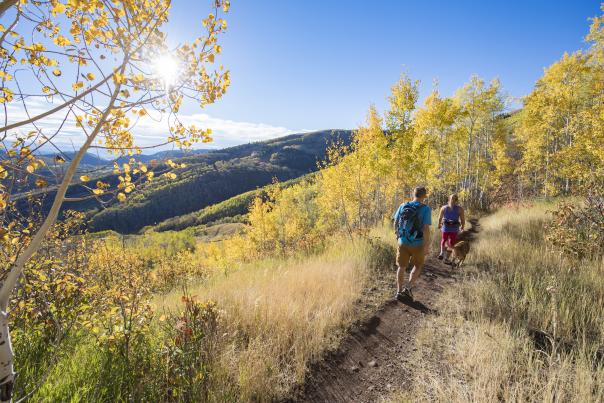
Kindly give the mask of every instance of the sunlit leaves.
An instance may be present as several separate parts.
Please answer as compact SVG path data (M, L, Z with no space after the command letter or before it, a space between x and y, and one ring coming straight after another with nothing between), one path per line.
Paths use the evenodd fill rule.
M602 161L604 145L602 118L604 96L603 95L604 61L590 53L577 52L571 55L565 54L562 59L547 68L543 76L537 83L533 92L524 99L524 108L517 132L523 141L524 157L522 168L534 191L549 196L569 192L572 185L577 185L589 179L599 170L604 169ZM533 178L539 178L537 183Z
M57 45L61 47L63 47L67 46L71 44L71 41L67 38L61 35L59 35L53 39L53 42Z
M65 13L66 9L65 5L59 2L57 2L52 9L52 13L55 17L57 14L64 13Z

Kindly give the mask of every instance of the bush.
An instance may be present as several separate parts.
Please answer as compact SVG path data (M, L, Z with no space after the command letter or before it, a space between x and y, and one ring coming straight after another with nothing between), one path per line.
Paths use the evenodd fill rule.
M369 237L368 240L368 245L367 258L368 268L374 271L378 272L391 271L396 263L396 249L390 244L379 238Z
M553 219L548 225L548 235L547 240L557 247L564 253L571 255L579 259L591 258L604 256L604 183L600 182L594 185L588 192L586 197L581 201L563 201L558 204L557 210L553 211Z
M166 399L172 399L180 401L209 401L211 381L217 352L216 345L218 341L217 333L219 320L219 312L214 302L199 303L195 297L186 294L181 297L185 307L181 313L169 317L164 326L165 332L163 352L165 358L161 361L166 362L165 375L166 384L163 389L167 394Z

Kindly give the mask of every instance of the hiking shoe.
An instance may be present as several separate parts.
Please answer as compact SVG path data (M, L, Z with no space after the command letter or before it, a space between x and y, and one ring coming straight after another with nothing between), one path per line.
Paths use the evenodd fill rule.
M444 256L444 254L440 253L442 254L439 254L437 258L440 260L443 260Z
M411 300L412 301L414 301L414 298L411 289L407 288L404 288L402 292L403 296Z
M404 293L401 291L397 291L396 296L395 294L395 299L399 301L404 301L406 297Z
M453 263L452 261L447 258L447 259L444 260L444 263L448 265L452 265Z

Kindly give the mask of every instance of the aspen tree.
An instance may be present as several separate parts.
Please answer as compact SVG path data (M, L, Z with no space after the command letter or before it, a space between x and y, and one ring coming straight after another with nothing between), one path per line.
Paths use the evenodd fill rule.
M150 114L166 123L167 134L164 143L188 149L196 141L210 141L210 130L185 125L177 115L185 99L194 99L201 107L214 102L224 94L229 83L229 73L221 67L213 69L214 58L222 51L217 38L226 28L226 23L218 14L228 11L229 1L213 0L211 13L203 19L204 35L170 49L164 29L169 15L171 0L77 1L1 1L0 6L3 22L0 26L0 107L4 113L0 129L0 224L2 250L8 257L2 262L3 276L0 294L0 401L10 401L14 379L13 356L9 336L7 313L9 299L27 262L34 256L57 218L62 205L71 201L66 195L69 186L76 181L89 190L90 197L106 203L113 198L123 202L139 183L153 179L160 171L133 160L113 168L120 181L115 189L86 175L77 176L78 165L88 150L104 150L116 156L134 156L143 150L136 145L133 130L138 120ZM47 178L41 173L46 163L36 155L41 148L60 149L57 145L66 125L75 126L80 136L75 155L70 161L59 152L54 162L67 166L58 173L53 204L40 225L24 225L16 206L15 197L19 189L15 184L34 182L42 191L49 186ZM40 112L31 109L31 99L46 101L46 110ZM172 179L176 174L164 171L165 179ZM168 161L168 168L180 168L178 164Z

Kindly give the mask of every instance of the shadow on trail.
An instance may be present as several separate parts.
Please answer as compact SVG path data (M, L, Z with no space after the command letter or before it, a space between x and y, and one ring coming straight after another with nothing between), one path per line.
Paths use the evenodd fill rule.
M438 311L434 309L430 308L421 302L419 301L403 300L405 301L398 301L402 304L419 311L425 314L431 314L438 315Z
M366 322L360 325L359 330L359 332L365 336L371 335L376 333L377 329L381 322L381 318L378 316L373 316Z

